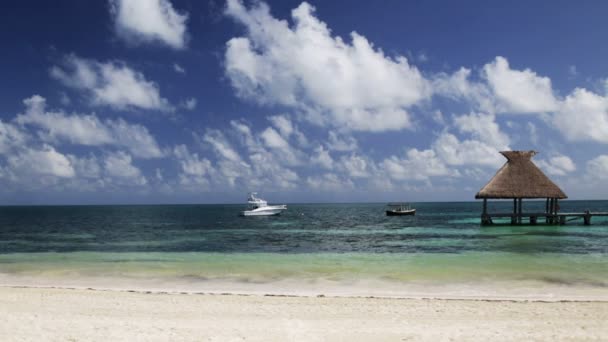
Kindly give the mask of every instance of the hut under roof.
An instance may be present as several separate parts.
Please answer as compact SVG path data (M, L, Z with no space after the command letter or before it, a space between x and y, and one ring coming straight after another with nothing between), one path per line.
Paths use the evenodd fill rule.
M531 158L538 153L534 151L502 151L501 154L507 158L507 162L499 169L494 177L476 194L475 199L484 199L482 218L482 224L492 223L491 218L487 212L487 199L514 199L514 207L512 216L512 223L521 223L522 213L522 198L547 198L545 210L547 222L551 223L558 210L558 200L567 198L566 194L554 183L533 163Z

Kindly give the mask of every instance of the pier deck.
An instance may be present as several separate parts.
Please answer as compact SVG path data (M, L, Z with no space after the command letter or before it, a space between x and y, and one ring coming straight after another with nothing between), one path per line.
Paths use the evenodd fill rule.
M546 224L557 224L564 225L568 222L580 219L583 220L584 225L590 225L592 217L608 217L608 212L594 212L586 211L584 212L569 212L557 213L555 214L542 212L520 213L492 213L482 214L481 221L483 225L493 224L493 218L511 218L511 224L528 224L533 225L537 224L539 218L544 218ZM528 223L524 223L523 218L529 219Z

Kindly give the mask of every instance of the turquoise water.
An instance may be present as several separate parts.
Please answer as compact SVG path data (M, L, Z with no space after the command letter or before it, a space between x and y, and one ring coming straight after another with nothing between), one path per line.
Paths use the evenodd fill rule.
M248 282L265 282L286 279L321 279L338 280L379 279L400 282L453 282L530 280L564 284L608 285L608 220L595 219L589 227L572 221L566 226L524 226L498 225L483 227L479 225L480 203L416 203L417 215L413 217L386 217L383 204L290 204L287 212L277 217L238 217L241 205L159 206L88 206L0 207L0 273L7 275L74 277L78 276L187 279L194 281L221 279ZM561 211L608 211L608 201L563 201ZM499 202L490 204L490 209L508 211L511 203ZM528 210L544 206L544 201L526 204Z

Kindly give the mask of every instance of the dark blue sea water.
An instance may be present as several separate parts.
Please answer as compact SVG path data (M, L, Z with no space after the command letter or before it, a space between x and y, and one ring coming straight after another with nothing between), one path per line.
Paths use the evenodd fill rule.
M384 204L290 204L286 212L276 217L239 217L242 205L81 206L26 206L0 207L0 274L35 274L53 271L57 274L85 274L93 269L95 274L127 275L138 272L158 276L193 276L207 279L215 277L262 276L270 278L300 276L320 277L366 276L404 280L422 278L461 277L465 279L524 277L535 279L556 279L608 284L608 218L594 218L591 226L584 226L580 220L564 226L512 226L508 224L480 227L481 202L455 203L413 203L418 215L411 217L386 217ZM561 211L608 211L608 201L562 201ZM512 202L492 202L489 208L494 211L510 211ZM544 202L527 202L524 209L534 211L544 207Z
M229 252L314 253L325 252L418 253L459 253L472 251L536 253L545 252L584 254L595 253L608 253L608 218L595 218L592 226L583 226L581 220L562 226L512 226L508 224L482 227L478 222L482 204L474 202L462 203L414 203L418 215L411 217L388 217L384 215L385 204L293 204L279 217L243 217L237 216L243 205L166 205L144 206L34 206L0 207L0 253L65 252L85 251L108 252ZM608 201L567 201L562 203L562 211L608 211ZM489 206L492 210L510 211L511 202L498 202ZM532 206L544 206L544 201L528 204L530 211Z

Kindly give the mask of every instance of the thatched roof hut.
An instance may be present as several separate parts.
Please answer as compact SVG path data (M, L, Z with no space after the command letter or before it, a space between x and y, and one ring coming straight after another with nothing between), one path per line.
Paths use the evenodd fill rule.
M507 161L491 180L476 194L475 198L479 199L484 198L502 199L525 198L552 198L563 199L567 198L566 194L554 183L533 163L531 159L537 152L533 151L503 151L499 152L506 157Z
M512 223L522 223L522 199L527 198L546 198L545 214L544 215L547 219L547 223L555 223L559 209L558 200L567 198L564 192L554 183L533 163L531 159L537 152L533 151L503 151L499 152L506 157L507 161L490 181L476 194L475 199L483 199L482 224L488 224L492 223L492 215L487 212L487 199L513 199L513 211L510 215ZM531 224L535 224L537 215L530 215Z

